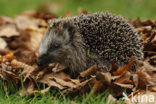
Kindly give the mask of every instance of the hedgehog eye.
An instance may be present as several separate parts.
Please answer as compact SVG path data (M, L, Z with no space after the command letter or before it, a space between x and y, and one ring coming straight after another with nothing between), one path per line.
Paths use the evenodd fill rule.
M60 48L60 44L53 44L52 46L51 44L50 50L54 50Z
M60 45L59 44L55 44L54 47L56 49L60 47Z

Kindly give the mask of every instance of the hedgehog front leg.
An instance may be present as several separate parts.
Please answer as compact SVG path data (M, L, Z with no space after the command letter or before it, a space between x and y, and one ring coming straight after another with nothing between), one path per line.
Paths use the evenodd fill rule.
M66 68L64 71L66 74L71 75L69 76L73 79L77 78L80 73L78 71L74 71L74 73L70 68Z

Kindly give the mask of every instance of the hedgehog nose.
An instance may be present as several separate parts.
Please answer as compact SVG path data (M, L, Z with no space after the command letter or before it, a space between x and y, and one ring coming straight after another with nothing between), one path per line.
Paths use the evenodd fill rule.
M37 62L38 67L39 66L43 66L42 62L40 62L42 61L38 59Z

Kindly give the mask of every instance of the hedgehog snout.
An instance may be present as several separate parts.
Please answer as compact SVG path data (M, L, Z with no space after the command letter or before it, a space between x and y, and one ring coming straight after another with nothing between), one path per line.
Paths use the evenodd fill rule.
M37 60L37 64L38 66L42 66L50 63L52 59L52 57L50 57L47 55L41 55L43 56L39 56Z
M37 65L39 66L43 66L43 64L41 60L39 59L37 59Z

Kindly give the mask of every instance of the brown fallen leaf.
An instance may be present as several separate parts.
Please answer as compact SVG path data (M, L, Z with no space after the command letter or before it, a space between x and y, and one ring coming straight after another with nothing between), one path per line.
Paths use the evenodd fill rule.
M121 87L132 89L133 87L134 86L130 84L126 84L114 82L114 84L115 84Z
M152 87L148 87L148 90L152 92L156 92L156 85Z
M35 69L35 68L24 63L18 61L14 59L11 61L11 64L14 66L20 67L18 68L23 68L22 74L24 77L23 81L25 82L26 80L31 74Z
M151 65L156 67L156 55L154 56L152 56L148 61L150 64Z
M62 90L63 89L67 88L71 88L75 86L76 85L72 82L66 81L68 82L64 81L65 78L69 78L69 76L62 72L58 73L48 72L49 73L44 74L46 73L42 74L43 75L39 80L38 78L38 82L46 84L49 86L57 87L58 88Z
M26 31L29 33L30 37L30 41L26 43L28 44L26 44L27 46L30 50L35 52L38 53L38 49L43 35L43 33L39 31L33 30L31 31Z
M11 52L9 53L4 56L0 56L0 61L1 63L5 62L12 61L14 57L14 54Z
M13 71L11 66L7 66L6 64L2 63L1 62L0 75L0 79L5 80L13 81L14 83L18 83L18 81L17 81L19 78L18 74Z
M29 50L28 50L19 49L15 51L14 54L15 59L26 64L31 65L36 65L36 61L37 57L35 53L36 52L33 52ZM29 56L29 57L28 58L28 56Z
M1 49L5 49L7 45L6 41L4 39L0 38L0 43L1 41L0 48Z
M96 73L97 70L99 70L98 65L99 64L96 64L92 66L88 69L80 73L80 76L83 77L87 77L91 75Z
M89 95L96 94L104 85L103 81L95 81L95 82L91 91Z
M19 95L22 96L30 95L34 92L35 86L32 80L28 80L30 81L26 83L24 83L24 88L21 88L20 92L19 90Z
M10 24L14 23L13 19L10 18L5 16L0 16L0 25Z
M156 77L156 73L150 74L149 75L148 71L144 70L139 71L137 72L138 78L138 87L142 89L146 89L149 85L150 86L156 85L156 79L155 81Z
M134 57L131 57L129 63L128 64L118 68L116 72L113 72L113 75L116 76L126 73L128 72L126 71L129 71L133 65L134 63Z
M19 36L20 35L17 29L15 24L8 24L0 26L0 36L9 37L15 36Z
M139 61L139 65L141 69L146 70L156 70L156 68L151 65L146 61Z
M107 72L108 73L98 72L97 71L96 78L97 80L101 81L105 84L106 84L110 85L111 83L112 78L111 74Z
M4 56L5 55L9 53L11 53L9 49L0 49L0 55Z
M91 77L91 78L82 82L78 84L77 85L75 88L69 88L62 91L61 90L61 95L65 94L65 93L70 95L71 94L72 95L77 94L78 95L83 93L86 92L90 91L90 86L93 86L96 81L96 78L95 77Z
M108 99L106 104L117 104L119 103L114 103L118 100L115 98L110 94L109 94Z
M55 65L52 69L52 71L56 73L59 72L60 72L65 69L65 66L58 63L55 63Z
M139 17L134 20L130 20L131 24L134 24L132 25L136 28L143 26L142 25L140 18Z
M68 82L65 81L59 78L53 77L49 77L50 80L54 80L55 82L60 84L61 85L65 87L74 88L76 87L76 84L73 83L68 81Z
M48 92L49 91L51 87L47 87L47 88L40 90L35 90L27 92L28 95L40 94L43 93L41 94Z
M120 76L120 77L115 80L114 83L118 83L127 84L133 84L132 80L130 79L132 75L130 72L126 72L128 73L125 73L121 75Z
M28 15L22 14L19 15L14 18L15 25L16 24L18 29L23 30L30 26L37 27L38 27L38 23L37 19L34 18Z
M44 77L37 82L39 82L45 84L46 84L50 87L55 87L60 89L61 90L65 88L66 87L64 87L58 83L53 80L51 80L45 77Z

